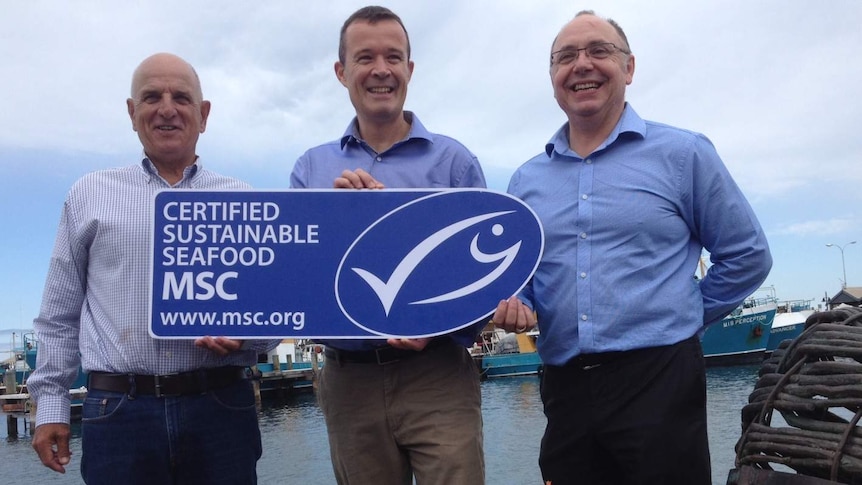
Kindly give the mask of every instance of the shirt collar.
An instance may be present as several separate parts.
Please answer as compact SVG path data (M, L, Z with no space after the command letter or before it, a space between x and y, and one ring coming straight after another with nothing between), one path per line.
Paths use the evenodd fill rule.
M594 152L601 151L613 143L624 133L632 133L643 138L646 132L646 124L633 109L628 102L626 102L622 116L612 131L607 138ZM570 148L569 141L569 124L567 121L552 137L549 142L545 145L545 152L549 158L555 150L560 155L576 156Z
M141 166L145 173L149 178L151 182L156 179L163 180L159 174L157 169L147 155L142 151L141 160ZM183 170L183 178L179 183L186 181L191 181L195 179L202 169L202 165L198 156L194 163Z
M411 111L404 111L403 114L405 119L411 126L410 130L406 138L396 145L412 139L423 139L433 143L432 135ZM357 117L354 117L351 121L340 140L340 145L343 151L348 143L362 143L363 141L359 135L357 127Z

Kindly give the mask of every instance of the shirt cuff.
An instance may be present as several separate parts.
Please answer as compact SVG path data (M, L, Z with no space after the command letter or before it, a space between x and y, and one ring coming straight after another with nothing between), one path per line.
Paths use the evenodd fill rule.
M43 424L55 423L70 424L71 404L71 400L68 394L64 397L58 396L44 396L36 402L36 426Z

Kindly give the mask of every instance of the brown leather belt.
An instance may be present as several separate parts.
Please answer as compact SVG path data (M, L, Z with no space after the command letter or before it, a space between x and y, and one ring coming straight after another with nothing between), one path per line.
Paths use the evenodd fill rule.
M353 351L343 350L327 346L324 349L324 355L329 359L333 360L340 365L347 364L374 364L383 365L409 359L418 355L425 351L441 346L447 343L454 343L449 337L439 337L431 339L424 349L420 351L396 348L391 346L385 346L370 350L360 351Z
M141 375L108 373L92 371L88 375L88 389L131 394L152 395L157 397L191 395L205 393L212 390L226 387L247 377L246 367L232 366L226 366L165 375Z

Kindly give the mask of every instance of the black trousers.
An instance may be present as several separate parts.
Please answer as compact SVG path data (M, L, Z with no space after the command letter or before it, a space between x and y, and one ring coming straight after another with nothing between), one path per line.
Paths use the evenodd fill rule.
M705 366L699 339L695 337L673 345L622 352L580 356L563 366L545 366L541 384L541 394L548 423L542 440L539 463L545 484L556 485L585 484L656 485L665 484L708 485L712 482L707 433Z

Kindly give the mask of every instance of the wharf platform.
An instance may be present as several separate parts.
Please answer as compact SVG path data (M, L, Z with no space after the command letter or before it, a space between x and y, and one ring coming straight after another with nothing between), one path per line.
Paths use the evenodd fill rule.
M271 363L261 363L253 367L251 377L254 383L256 399L259 404L263 398L272 398L281 399L297 392L313 392L316 386L316 378L319 368L317 361L293 363L289 361L285 363L279 363L277 358ZM0 410L5 417L8 438L15 439L18 435L18 420L24 420L24 429L27 433L31 423L35 423L35 405L26 391L26 384L8 388L15 391L7 394L7 386L0 386ZM72 405L71 413L72 419L80 419L83 403L87 395L86 386L70 390Z
M7 393L3 392L0 396L0 409L6 417L7 435L8 439L15 439L18 435L18 419L23 420L25 432L33 421L35 421L35 407L28 392ZM83 402L86 398L87 392L86 388L82 388L70 389L70 397L72 402L71 409L71 415L73 419L80 419Z

